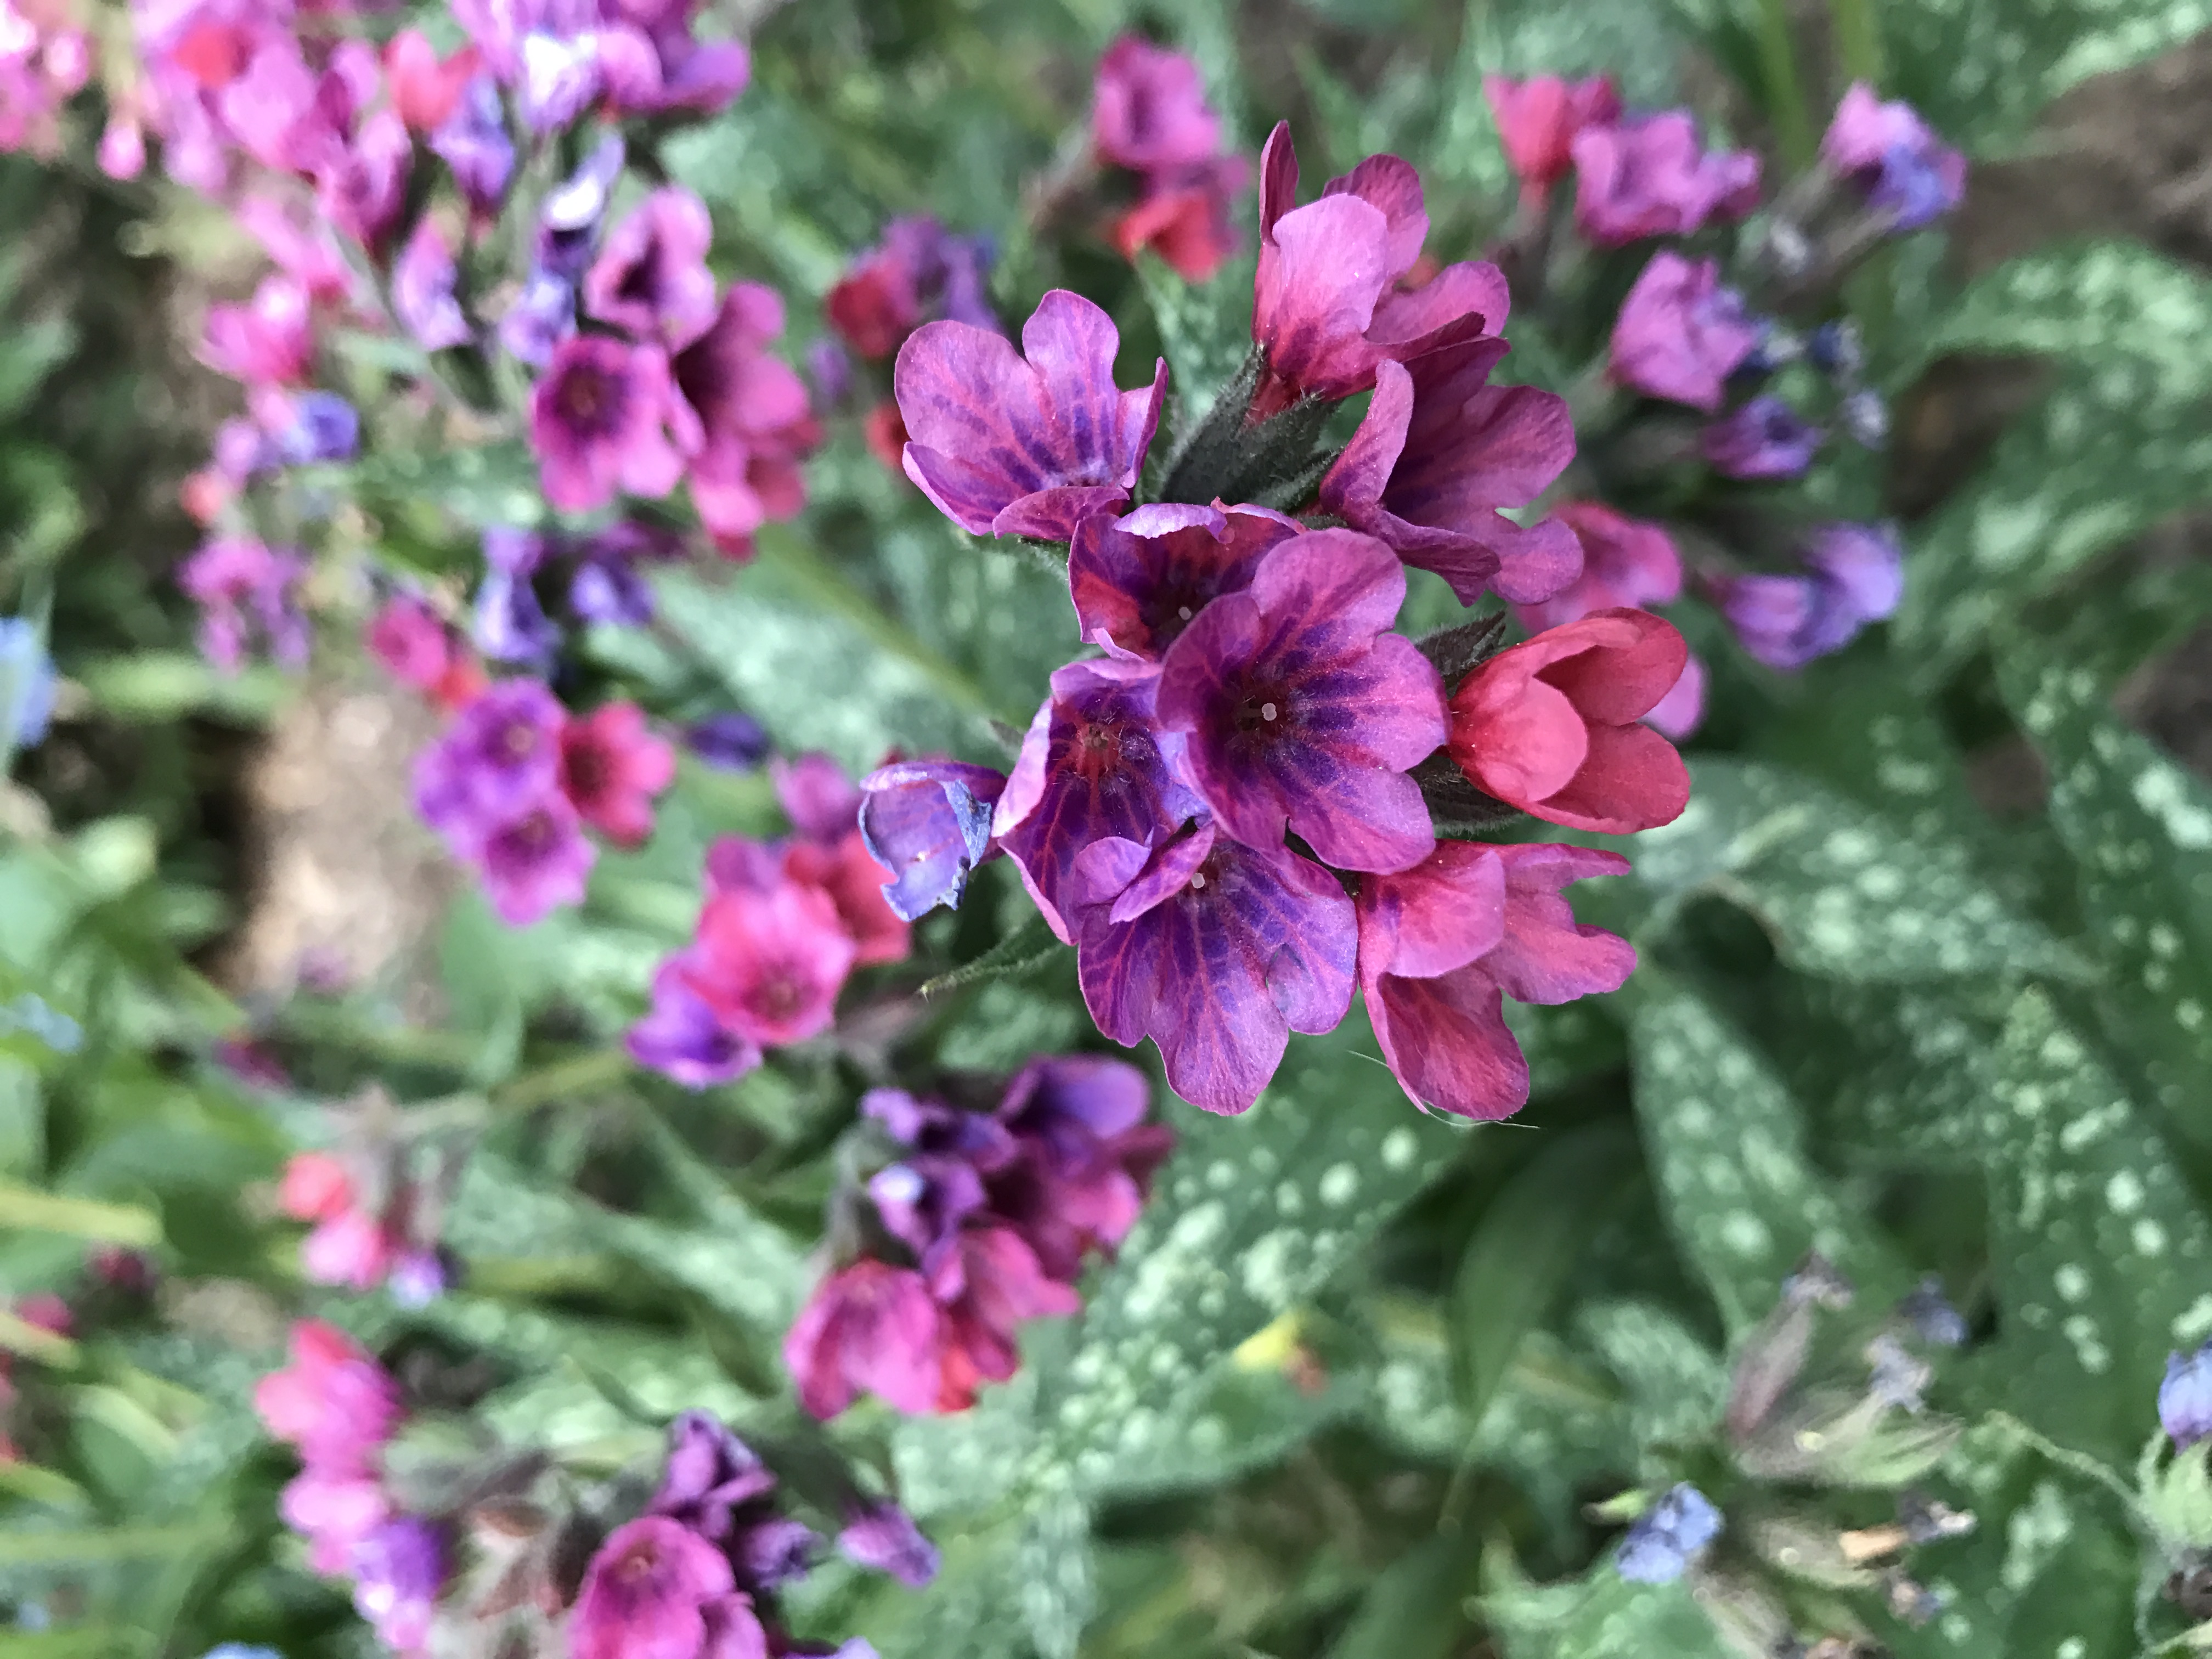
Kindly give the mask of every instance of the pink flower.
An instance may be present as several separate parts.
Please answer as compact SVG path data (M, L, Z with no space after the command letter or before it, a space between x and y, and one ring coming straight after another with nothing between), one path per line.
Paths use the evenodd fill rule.
M350 1208L322 1220L301 1243L301 1259L303 1273L311 1282L367 1291L382 1283L393 1264L394 1243L379 1218L368 1213Z
M609 235L604 248L584 277L585 309L590 316L623 328L641 340L656 341L673 351L703 335L717 319L716 284L705 263L713 228L705 206L696 195L676 186L652 191Z
M219 304L210 308L201 360L221 373L251 386L304 384L308 378L315 349L307 292L298 282L283 274L263 277L249 305Z
M1718 410L1725 397L1727 379L1755 351L1765 331L1747 314L1740 295L1719 285L1717 260L1689 261L1669 251L1661 251L1650 261L1626 297L1613 332L1607 374L1614 381L1639 392L1712 412Z
M670 786L676 772L673 748L649 732L643 712L633 702L608 703L588 716L568 719L560 732L560 787L583 820L621 846L638 846L650 836L653 826L652 798Z
M785 321L781 301L773 291L756 283L732 283L705 331L675 357L672 371L678 398L678 428L686 447L692 501L719 550L734 559L750 558L760 525L795 516L805 501L801 461L821 441L805 384L789 366L769 354L768 345L782 333Z
M627 345L606 337L577 335L562 342L531 396L530 439L540 461L543 485L549 501L562 512L588 512L606 505L619 489L650 498L666 495L683 475L684 461L668 437L676 398L667 357L657 345Z
M538 799L511 818L470 829L455 845L456 853L479 870L493 911L509 927L528 927L557 908L581 903L598 850L582 833L579 817L564 795L556 793Z
M307 1539L310 1565L319 1573L334 1577L349 1570L356 1548L392 1516L391 1505L378 1479L366 1474L323 1469L312 1465L284 1487L279 1498L279 1513L288 1526Z
M1572 165L1571 144L1583 127L1614 120L1621 112L1618 91L1609 75L1571 82L1553 76L1538 76L1518 81L1494 74L1484 76L1483 89L1499 131L1501 143L1526 198L1539 202Z
M648 1515L629 1522L611 1532L588 1565L567 1626L568 1647L574 1659L709 1659L705 1607L735 1595L735 1574L722 1551L676 1520Z
M1439 346L1499 332L1510 307L1504 280L1495 266L1471 262L1447 266L1419 289L1402 286L1418 264L1429 225L1419 178L1413 167L1394 155L1375 155L1326 186L1320 201L1296 207L1298 170L1286 122L1271 135L1261 159L1260 259L1255 282L1253 336L1266 355L1267 371L1255 396L1249 418L1261 420L1304 397L1342 398L1373 386L1379 362L1407 360Z
M1550 822L1601 833L1628 833L1673 821L1688 801L1689 779L1680 757L1663 737L1638 721L1675 685L1682 672L1687 650L1678 631L1660 618L1634 610L1607 610L1551 629L1485 661L1463 681L1451 698L1450 755L1472 782L1494 797Z
M862 1390L875 1393L897 1411L914 1416L938 1411L943 1378L941 1314L921 1272L864 1258L831 1273L819 1284L786 1337L783 1356L805 1410L823 1420L841 1413Z
M884 893L882 867L870 854L864 836L857 827L832 844L793 840L785 849L781 868L787 878L815 888L830 900L854 949L854 966L860 967L903 960L910 951L909 927L891 908Z
M1188 283L1209 281L1237 247L1239 240L1233 223L1234 204L1249 179L1249 165L1243 157L1231 155L1150 179L1138 204L1118 215L1109 229L1111 240L1124 258L1133 260L1139 252L1149 248Z
M960 1411L972 1407L979 1383L1012 1377L1020 1360L1015 1335L1020 1325L1033 1318L1072 1315L1080 1310L1081 1298L1072 1286L1047 1277L1034 1250L1017 1232L1003 1226L981 1226L961 1230L926 1267L931 1293L942 1310L944 1337L939 1410Z
M830 896L813 885L781 878L765 890L728 888L711 894L700 920L696 944L684 976L685 986L708 1005L726 1030L756 1043L774 1047L802 1041L826 1030L834 1018L836 1000L859 954Z
M1123 35L1105 52L1097 66L1092 113L1093 147L1100 161L1142 173L1176 169L1208 161L1220 149L1220 118L1206 102L1204 83L1196 63L1183 54L1159 47L1136 35Z
M392 106L410 130L427 136L446 123L458 108L465 88L478 70L480 56L474 46L465 46L441 61L430 40L419 30L410 27L398 32L387 43L382 58Z
M1529 1086L1527 1063L1502 1016L1502 999L1555 1004L1617 988L1635 968L1635 951L1624 940L1601 930L1577 926L1558 890L1568 880L1626 872L1629 864L1613 854L1568 847L1537 845L1490 846L1446 840L1424 863L1405 872L1363 878L1358 902L1360 981L1374 1030L1390 1068L1414 1103L1482 1121L1508 1116L1525 1103Z
M341 1160L328 1153L312 1152L295 1154L286 1164L279 1185L279 1206L288 1216L302 1220L326 1220L349 1209L355 1201L355 1182Z
M1583 127L1571 141L1571 153L1579 179L1575 216L1583 235L1600 247L1619 247L1645 238L1693 234L1713 217L1740 218L1756 204L1761 172L1759 156L1748 151L1705 153L1699 145L1693 120L1686 111L1670 111Z
M338 1328L318 1321L301 1321L292 1328L289 1366L260 1379L254 1394L255 1409L272 1435L296 1444L310 1466L326 1471L359 1473L367 1470L372 1453L389 1437L400 1412L397 1383L373 1358Z

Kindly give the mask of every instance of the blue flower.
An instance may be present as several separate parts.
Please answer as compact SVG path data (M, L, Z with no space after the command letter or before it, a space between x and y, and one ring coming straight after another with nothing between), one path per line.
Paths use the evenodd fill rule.
M285 1659L276 1649L238 1643L226 1642L210 1650L202 1659Z
M36 626L22 617L0 618L0 732L6 732L9 748L33 747L44 738L51 715L55 686L54 667Z
M1691 1563L1720 1533L1723 1521L1718 1510L1692 1485L1681 1482L1668 1491L1633 1524L1617 1553L1615 1568L1624 1579L1640 1583L1666 1583L1680 1578Z
M1921 1340L1935 1346L1954 1347L1965 1344L1968 1333L1966 1321L1946 1297L1940 1279L1932 1275L1923 1279L1899 1304L1898 1314Z
M750 771L763 765L771 750L772 742L766 730L750 714L732 711L702 719L686 728L684 738L688 747L705 763L719 770Z
M2212 1342L2208 1342L2185 1358L2179 1353L2170 1354L2166 1374L2158 1392L2158 1408L2162 1428L2180 1449L2212 1437Z

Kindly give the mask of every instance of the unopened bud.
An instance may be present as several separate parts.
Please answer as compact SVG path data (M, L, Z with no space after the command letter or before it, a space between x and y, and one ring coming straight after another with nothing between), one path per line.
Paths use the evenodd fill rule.
M1971 1510L1960 1510L1916 1492L1909 1492L1900 1497L1898 1508L1899 1522L1911 1545L1923 1545L1966 1535L1976 1530L1977 1517Z
M1932 1621L1948 1606L1948 1597L1899 1571L1892 1573L1884 1582L1884 1596L1893 1616L1916 1629Z

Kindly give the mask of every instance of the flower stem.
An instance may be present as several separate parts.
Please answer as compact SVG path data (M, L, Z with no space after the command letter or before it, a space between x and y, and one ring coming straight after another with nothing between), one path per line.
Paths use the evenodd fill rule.
M590 1092L617 1083L629 1073L632 1061L620 1047L592 1049L516 1077L489 1091L494 1108L503 1112L522 1111L555 1101L566 1095Z
M1759 19L1759 51L1768 109L1775 125L1784 160L1793 174L1810 166L1814 155L1814 136L1800 76L1787 0L1760 0Z

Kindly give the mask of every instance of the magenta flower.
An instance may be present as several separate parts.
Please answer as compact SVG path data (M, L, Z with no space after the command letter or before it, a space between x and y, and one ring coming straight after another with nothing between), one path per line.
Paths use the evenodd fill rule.
M671 186L653 191L611 233L599 256L584 276L583 292L586 313L644 340L657 341L673 352L689 344L712 326L717 313L716 283L705 262L713 229L705 205L690 191Z
M905 1510L895 1503L882 1501L860 1511L840 1533L836 1540L839 1552L859 1565L888 1574L912 1588L923 1588L933 1580L941 1565L940 1555Z
M295 553L275 550L249 538L221 537L207 542L178 568L178 586L203 609L198 639L204 656L226 672L236 672L250 643L258 639L276 660L295 668L307 662L311 641L309 624L297 607L296 588L307 573L306 562Z
M858 823L868 853L891 878L881 888L889 908L903 921L914 922L933 908L957 908L970 872L992 853L992 811L1006 785L1006 775L993 769L939 758L887 764L861 780Z
M1855 82L1847 90L1821 143L1821 159L1831 170L1866 191L1870 206L1892 216L1899 230L1916 230L1954 209L1964 197L1966 166L1964 155L1942 143L1909 105L1902 101L1881 102L1868 85Z
M1023 356L996 332L948 319L924 325L901 348L894 371L895 396L910 439L903 452L905 471L941 511L969 532L1066 541L1084 515L1119 507L1133 488L1164 405L1168 370L1162 358L1151 386L1121 392L1112 379L1119 335L1106 313L1080 295L1056 289L1047 294L1023 329Z
M411 138L400 115L387 108L372 114L332 161L317 173L317 204L323 213L339 231L371 252L381 252L399 222L405 205L407 180L413 153Z
M254 1390L255 1410L272 1435L298 1446L305 1461L323 1470L358 1472L368 1468L372 1454L389 1438L401 1414L398 1385L375 1358L342 1330L319 1321L300 1321L290 1332L289 1366L260 1378Z
M1304 398L1341 398L1370 387L1381 361L1403 361L1439 346L1499 331L1510 307L1505 282L1493 264L1455 263L1419 288L1406 289L1430 225L1418 174L1395 155L1370 156L1349 174L1328 183L1319 202L1295 207L1299 169L1286 122L1268 140L1261 161L1261 245L1255 283L1253 337L1266 354L1266 374L1255 395L1249 418L1260 420Z
M1073 1287L1046 1276L1033 1249L1011 1228L987 1225L963 1229L926 1267L930 1292L941 1310L942 1330L940 1411L960 1411L971 1406L981 1382L1003 1382L1013 1376L1020 1361L1016 1336L1020 1325L1037 1317L1064 1316L1080 1311L1081 1299Z
M838 1415L863 1391L873 1392L897 1411L914 1416L938 1411L943 1379L941 1316L921 1273L864 1258L829 1274L817 1286L786 1337L783 1357L805 1409L821 1420Z
M1822 430L1805 421L1785 401L1769 394L1754 398L1723 420L1708 425L1700 435L1700 451L1722 475L1740 479L1791 478L1805 471L1825 438Z
M1721 408L1728 380L1756 350L1764 333L1763 326L1747 314L1740 295L1718 284L1718 261L1686 259L1668 250L1654 254L1625 301L1612 336L1608 376L1635 392L1712 412Z
M763 1057L759 1046L724 1030L710 1006L686 986L684 964L680 957L663 963L653 979L651 1010L625 1034L625 1048L634 1060L695 1091L731 1081L761 1065Z
M644 714L635 703L617 702L604 706L589 715L569 720L559 731L560 787L583 821L622 847L641 846L653 833L653 797L668 787L676 775L672 747L650 732Z
M1526 1103L1529 1079L1525 1060L1502 1017L1502 998L1553 1005L1618 988L1636 966L1634 949L1612 933L1577 925L1559 889L1571 880L1626 872L1628 862L1610 853L1561 846L1445 842L1419 866L1398 874L1363 878L1358 905L1360 979L1373 1028L1393 1073L1416 1104L1483 1121L1509 1116Z
M1571 152L1579 179L1575 217L1583 235L1600 247L1619 247L1645 238L1692 234L1714 217L1738 218L1748 212L1757 201L1761 170L1759 156L1748 151L1707 153L1701 149L1692 118L1686 111L1670 111L1636 117L1616 124L1585 126L1572 140Z
M1528 386L1490 386L1486 376L1506 349L1504 342L1486 338L1439 349L1406 362L1378 364L1375 395L1353 439L1321 482L1322 507L1390 546L1407 563L1443 575L1463 604L1474 605L1489 588L1518 603L1543 599L1575 579L1582 562L1572 532L1550 520L1524 529L1497 509L1531 502L1563 471L1575 453L1571 419L1564 398Z
M1102 1033L1128 1047L1151 1036L1158 1046L1170 1085L1185 1099L1210 1111L1235 1114L1249 1108L1279 1063L1291 1030L1320 1034L1334 1029L1348 1007L1357 955L1352 903L1334 876L1279 845L1267 849L1240 845L1203 823L1193 833L1146 857L1145 848L1121 839L1101 842L1084 864L1097 900L1084 913L1078 965L1085 1000Z
M1483 91L1497 125L1507 159L1522 186L1524 200L1541 204L1552 185L1564 177L1572 164L1571 146L1575 136L1586 126L1612 122L1621 111L1618 92L1610 76L1570 82L1553 76L1538 76L1518 81L1493 75L1484 76Z
M1686 655L1681 673L1674 687L1644 714L1644 723L1677 744L1693 735L1702 723L1705 709L1707 674L1701 659L1692 652Z
M1280 847L1287 823L1325 861L1346 870L1398 870L1420 860L1435 842L1427 807L1407 771L1442 746L1446 729L1438 672L1409 641L1389 631L1406 592L1404 568L1383 544L1349 530L1328 530L1290 538L1265 556L1248 589L1216 599L1171 647L1161 666L1158 718L1165 730L1188 734L1188 772L1224 834L1260 850Z
M1124 258L1133 260L1139 250L1151 249L1188 283L1208 281L1236 249L1239 240L1233 223L1234 204L1249 180L1250 167L1242 155L1223 155L1186 168L1148 176L1139 201L1115 218L1109 228L1109 238Z
M1072 943L1071 912L1086 898L1084 886L1074 879L1075 862L1091 843L1110 836L1146 848L1165 840L1177 824L1200 809L1197 799L1176 777L1173 761L1181 742L1164 737L1154 719L1159 679L1148 665L1109 660L1070 664L1052 675L1050 696L1035 716L995 809L992 830L1056 935Z
M692 500L719 550L733 559L750 556L753 534L763 523L793 517L805 502L805 483L799 464L821 440L805 384L788 365L769 355L767 347L784 331L784 310L779 295L758 283L732 283L707 330L675 358L672 368L686 447Z
M694 949L684 956L684 984L707 1003L726 1031L757 1044L778 1046L802 1041L827 1029L834 1018L836 999L855 961L857 946L844 929L830 896L808 884L781 879L769 890L726 889L710 895L701 919Z
M667 429L674 413L675 393L666 355L655 345L628 345L607 337L576 336L562 342L531 397L530 440L540 462L543 487L549 501L562 512L587 512L606 505L619 489L642 496L665 495L683 475L684 460L670 441Z
M420 222L392 268L392 303L398 319L422 349L433 351L465 344L471 338L471 330L457 298L459 270L445 234L428 216Z
M586 1567L567 1627L568 1647L574 1659L708 1659L717 1651L708 1648L705 1607L735 1595L735 1578L731 1564L718 1547L675 1519L648 1514L615 1528Z
M392 1517L391 1504L379 1479L371 1474L328 1469L312 1464L281 1490L277 1510L286 1525L306 1540L310 1566L319 1573L335 1576L349 1571L356 1547Z
M1073 1283L1088 1252L1115 1249L1127 1236L1139 1214L1152 1175L1174 1146L1175 1133L1164 1125L1146 1124L1151 1088L1142 1072L1124 1062L1090 1054L1035 1059L1011 1080L994 1115L1010 1132L1019 1155L989 1176L989 1205L1029 1242L1048 1276Z
M507 926L530 926L556 908L581 903L597 853L565 797L556 792L530 805L514 817L487 825L470 824L451 839L457 854L479 869L492 909Z
M823 301L824 316L838 337L859 356L869 361L890 357L922 321L945 318L999 332L1000 325L984 291L993 251L988 238L951 236L933 216L902 216L885 224L880 245L857 257Z
M1155 46L1137 35L1123 35L1104 52L1097 68L1091 122L1094 151L1107 164L1141 173L1171 170L1208 161L1221 149L1221 118L1207 104L1200 69L1188 56Z
M1670 603L1680 596L1682 582L1681 556L1664 528L1656 524L1629 518L1598 501L1576 501L1559 503L1552 515L1575 533L1583 549L1583 574L1574 583L1544 601L1515 607L1516 617L1531 634L1579 619L1595 611Z
M416 802L423 817L434 827L446 831L470 820L495 820L515 817L532 804L557 791L561 732L568 716L545 685L532 679L513 679L489 685L459 712L444 736L418 760L416 771Z
M1085 640L1103 647L1111 656L1133 661L1157 661L1212 598L1247 587L1263 555L1302 528L1297 521L1265 507L1214 506L1164 503L1140 507L1120 520L1097 514L1079 525L1069 558L1069 588Z
M280 274L262 278L249 305L221 304L210 307L200 357L210 368L252 386L298 384L307 380L313 359L314 343L308 291L296 281Z
M777 757L769 762L770 776L781 807L799 833L809 839L826 844L836 844L854 830L864 799L863 787L855 784L832 757L819 751L810 751L787 760Z
M399 1516L380 1526L355 1546L349 1567L355 1577L354 1605L386 1646L400 1655L421 1654L428 1644L446 1571L446 1540L436 1524L417 1516Z

